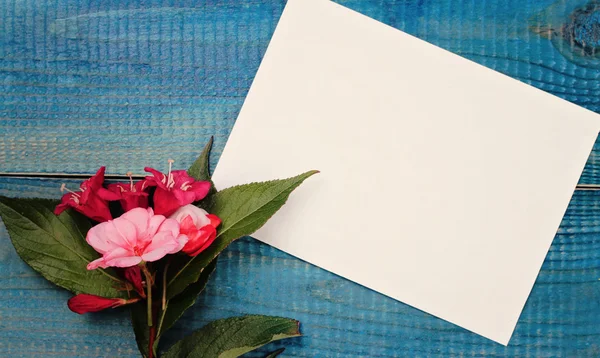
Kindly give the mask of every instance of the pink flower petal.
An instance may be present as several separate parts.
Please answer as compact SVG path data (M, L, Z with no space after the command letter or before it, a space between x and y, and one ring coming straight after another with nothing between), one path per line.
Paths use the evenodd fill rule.
M176 237L179 233L180 225L176 220L172 219L165 219L158 229L156 233L168 232L174 237Z
M104 268L108 267L104 261L104 258L102 257L90 262L87 266L87 270L93 270L99 267Z
M111 260L107 260L107 262L106 262L108 266L117 267L129 267L134 266L138 264L143 260L140 256L128 256L126 257L118 257Z
M189 238L185 235L182 234L178 236L176 240L178 244L178 245L175 249L168 253L172 254L176 253L182 250L183 248L189 240Z
M109 223L102 223L104 224L97 225L91 228L88 232L86 238L86 242L91 246L98 252L103 254L116 248L120 247L110 239L110 235L105 232Z
M182 220L178 220L180 221L180 231L182 231L189 232L197 229L197 228L191 215L186 215Z
M133 266L141 262L141 257L136 255L130 250L120 247L107 253L102 257L107 266L122 267L128 267Z
M169 248L166 252L171 251L174 246L177 246L176 237L172 233L167 231L162 231L164 232L159 232L153 237L152 241L145 249L143 254L146 254L150 252L165 246L169 246Z
M151 244L146 248L142 258L146 261L155 261L163 257L167 254L171 254L179 252L188 241L187 235L179 235L175 236L169 231L162 231L155 235Z
M175 246L175 244L171 244L169 245L160 247L152 251L150 251L142 255L142 259L145 261L150 262L156 261L162 258L167 255L170 251L172 251Z
M148 227L148 223L150 219L152 214L151 209L139 208L135 208L123 214L119 219L124 219L130 222L135 226L137 238L147 236Z
M137 236L138 238L136 226L131 222L127 220L120 220L116 222L114 220L112 223L115 229L119 234L121 238L122 238L127 242L127 246L122 246L127 248L137 246Z
M124 257L135 256L133 250L126 248L119 247L115 249L104 254L103 259L108 262L110 260L115 259L113 258Z
M188 204L180 208L169 217L175 219L182 224L186 217L191 217L194 226L198 228L210 224L209 214L204 210L192 204Z
M112 266L119 267L129 267L139 264L142 260L149 261L155 261L170 253L175 253L181 250L188 240L187 235L180 235L180 225L175 219L167 219L161 215L154 215L152 209L135 208L113 220L101 223L89 230L87 237L88 243L104 256L100 259L96 260L88 265L89 269ZM144 250L141 256L139 250Z
M162 215L154 215L149 221L148 225L148 229L147 232L150 238L154 236L159 230L159 228L163 223L166 219L166 217Z
M165 255L175 253L181 250L187 240L184 234L182 238L176 239L168 233L159 233L145 251L142 256L142 260L150 262L158 260L165 256ZM183 242L183 245L180 244Z

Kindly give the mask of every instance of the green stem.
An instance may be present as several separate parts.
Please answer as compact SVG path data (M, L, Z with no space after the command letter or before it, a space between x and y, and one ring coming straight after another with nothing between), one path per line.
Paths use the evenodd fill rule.
M152 277L145 264L141 267L146 279L147 297L147 316L148 326L151 327L153 326L152 311Z
M162 289L163 287L162 304L162 310L165 311L166 307L166 300L167 280L167 271L170 264L170 261L166 263L166 264L163 271L163 282Z
M165 266L163 271L162 294L162 306L161 317L160 315L157 331L157 336L159 336L160 338L162 326L166 313L166 312L168 305L168 301L166 298L167 284L168 286L167 279L167 271L170 264L170 260Z
M165 306L165 309L161 312L161 316L160 316L157 330L157 334L160 338L162 332L161 331L163 323L166 313L166 309L168 306L168 301Z

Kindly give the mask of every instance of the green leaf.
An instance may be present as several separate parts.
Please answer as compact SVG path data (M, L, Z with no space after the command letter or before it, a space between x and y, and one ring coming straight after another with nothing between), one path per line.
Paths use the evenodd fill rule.
M180 294L168 301L165 313L161 323L159 332L157 334L159 338L165 332L174 325L177 320L182 316L185 311L195 303L198 296L205 288L211 275L215 270L217 262L217 258L215 258L202 272L199 278L195 283L191 284Z
M279 355L285 351L285 348L281 348L272 352L265 356L265 358L275 358L279 356Z
M187 357L192 358L234 358L258 348L273 341L288 338L300 336L298 321L286 318L252 315L253 316L236 317L214 321L173 345L162 357L169 358Z
M148 357L149 335L149 328L147 320L147 308L146 301L144 300L131 305L131 320L138 348L143 357Z
M206 207L207 211L218 216L222 221L221 225L218 230L217 238L208 248L197 256L192 258L180 269L170 277L167 296L170 298L182 292L188 285L197 281L203 269L234 240L240 237L252 234L266 223L284 204L292 191L305 180L319 171L310 171L300 175L286 179L255 183L232 187L215 193L208 202Z
M85 241L85 235L91 226L89 221L79 213L69 210L56 217L53 211L58 202L52 200L40 199L21 199L9 198L0 196L0 214L15 248L20 257L30 266L48 280L57 285L75 293L84 293L107 297L126 297L125 292L117 290L116 286L125 284L117 277L112 269L98 269L89 271L86 267L89 262L99 257L95 250Z
M187 171L188 175L189 175L196 180L201 181L206 181L210 182L210 188L205 198L194 204L202 208L206 206L206 202L211 198L214 193L216 193L216 189L210 175L209 165L210 153L212 147L213 141L212 135L211 137L205 146L201 154Z
M201 154L191 166L187 172L191 177L198 181L208 181L212 182L210 174L209 167L210 152L212 147L213 141L213 137L211 137L205 146ZM211 186L211 191L214 191L214 185Z
M201 181L209 181L211 185L209 191L204 199L194 204L202 208L206 207L206 202L211 198L214 193L216 193L216 189L210 175L209 165L210 153L212 147L213 141L212 135L211 137L205 146L201 154L187 171L188 175L189 175L196 180Z

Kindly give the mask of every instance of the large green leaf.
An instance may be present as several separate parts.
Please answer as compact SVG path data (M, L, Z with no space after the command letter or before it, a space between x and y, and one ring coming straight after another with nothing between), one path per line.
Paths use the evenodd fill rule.
M252 315L254 316L236 317L214 321L173 345L162 357L167 358L178 358L182 357L195 358L234 358L258 348L273 341L288 338L300 336L298 321L286 318Z
M125 292L117 290L117 287L124 284L111 269L98 269L89 271L86 267L89 262L99 257L93 248L86 243L85 236L90 227L90 222L80 214L68 209L59 216L54 215L53 210L58 202L44 199L21 199L9 198L0 196L0 214L9 234L16 251L24 261L48 280L57 285L75 293L84 293L107 297L126 297Z
M217 259L216 257L202 272L197 282L191 284L181 293L168 301L165 313L160 326L160 331L157 333L159 337L170 328L171 328L176 321L182 316L185 311L195 303L198 296L205 288L213 271L216 269Z
M218 231L217 237L213 244L197 256L192 258L180 269L175 272L170 278L168 286L168 297L171 298L180 293L190 284L197 281L203 269L222 251L234 240L240 237L252 234L266 223L266 221L280 209L286 201L292 191L300 185L303 181L318 171L311 171L286 179L255 183L232 187L213 194L206 206L207 211L218 216L222 221Z

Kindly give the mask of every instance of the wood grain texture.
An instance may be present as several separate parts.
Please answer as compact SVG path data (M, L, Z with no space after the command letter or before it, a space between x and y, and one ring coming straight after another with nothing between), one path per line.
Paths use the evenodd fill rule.
M92 173L100 165L109 164L108 172L122 174L130 170L140 174L145 164L163 168L168 158L174 158L183 168L190 164L210 135L216 135L213 165L217 160L236 118L284 6L284 0L203 0L104 1L82 0L0 0L0 154L1 172L46 173ZM596 7L576 10L586 6L587 0L430 0L337 0L342 4L406 32L594 111L600 111L600 63L594 52L600 21ZM594 150L580 182L589 184L600 183L600 142Z
M104 0L0 0L0 173L91 173L106 163L110 174L122 174L130 170L140 174L145 164L164 169L167 158L174 158L178 167L185 168L196 158L209 136L215 135L213 168L221 152L282 11L285 0ZM271 350L283 345L289 346L284 355L303 357L395 356L600 357L600 192L576 192L508 348L504 347L317 268L249 238L235 242L224 254L205 294L165 339L171 343L213 319L250 313L288 316L301 320L304 337L269 346ZM491 68L594 111L600 112L600 63L596 51L600 20L596 2L584 0L337 0L344 5ZM0 224L0 357L56 356L135 357L137 352L126 312L117 310L111 314L77 316L66 309L69 293L50 285L19 259ZM59 181L0 177L0 195L31 197L58 197ZM596 144L580 183L600 184L600 141Z
M304 337L270 345L263 352L287 345L285 356L310 357L344 357L359 356L382 357L428 356L435 357L596 357L600 356L600 206L600 191L577 191L567 212L508 347L500 345L304 262L250 238L241 239L230 246L221 257L217 269L204 294L167 336L165 343L172 343L214 319L253 313L284 316L299 319ZM69 293L50 284L30 269L16 254L2 225L0 229L0 357L68 356L136 357L136 347L125 310L116 310L110 314L87 315L79 316L69 311L66 306ZM3 178L0 182L0 195L31 197L57 197L59 182L54 180Z

